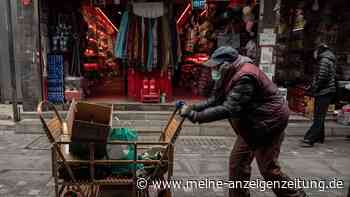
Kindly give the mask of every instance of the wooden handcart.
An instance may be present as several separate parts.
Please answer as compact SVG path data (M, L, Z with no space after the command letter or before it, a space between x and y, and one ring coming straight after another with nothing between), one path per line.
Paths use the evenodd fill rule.
M133 142L121 141L109 141L104 145L132 145L135 151L133 160L95 159L95 143L89 141L89 159L85 160L79 159L75 157L64 149L72 142L68 131L63 120L53 104L43 100L37 107L37 111L45 132L51 145L52 157L52 175L54 179L55 197L62 197L69 196L68 193L73 191L83 197L101 197L103 190L107 187L117 191L126 189L131 192L126 196L139 197L145 197L149 196L149 187L143 190L137 189L136 183L138 178L136 172L136 166L132 170L132 176L108 176L105 178L96 178L95 172L97 166L111 166L117 164L131 164L135 165L139 164L152 165L156 168L147 176L147 180L164 179L171 179L173 174L174 160L174 145L179 134L184 120L178 113L180 109L176 108L170 117L166 126L162 132L157 142L147 142L137 141ZM139 160L137 156L152 146L163 146L160 160ZM78 179L73 168L75 166L88 166L89 175L89 179ZM44 110L53 110L54 114L52 118L48 120L44 118L43 111ZM158 192L158 196L171 197L171 190L166 189ZM69 178L61 178L59 175L63 168L67 173Z

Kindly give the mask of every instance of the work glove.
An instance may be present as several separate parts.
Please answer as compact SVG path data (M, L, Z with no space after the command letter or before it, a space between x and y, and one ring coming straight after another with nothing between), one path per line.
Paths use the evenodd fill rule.
M191 109L191 107L187 105L183 105L180 111L181 118L182 117L187 118L189 120L193 123L196 123L197 121L197 115L198 113Z
M185 105L187 104L183 101L181 100L177 100L179 101L176 101L175 105L176 109L180 109Z

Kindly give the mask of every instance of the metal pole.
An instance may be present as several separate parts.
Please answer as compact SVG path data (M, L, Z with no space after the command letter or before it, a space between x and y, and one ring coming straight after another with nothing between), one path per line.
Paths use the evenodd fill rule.
M40 72L41 84L40 82L41 88L41 93L42 101L43 99L44 101L46 92L44 92L45 81L43 75L44 66L43 59L42 49L42 45L41 38L42 40L41 31L41 7L40 0L38 0L36 6L37 4L37 10L38 28L38 53L39 59L38 57L39 63Z
M16 70L15 66L16 66L15 62L14 49L13 28L12 21L11 2L11 0L7 0L7 15L8 29L9 49L9 59L11 76L12 96L12 97L13 117L15 122L18 122L19 120L19 114L17 97L17 93L16 74Z

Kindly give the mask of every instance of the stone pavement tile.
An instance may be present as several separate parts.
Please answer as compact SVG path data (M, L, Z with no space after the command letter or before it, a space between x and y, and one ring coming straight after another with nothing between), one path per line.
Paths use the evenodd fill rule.
M8 104L0 104L0 120L8 120L12 119L13 112L12 111L12 105Z
M42 197L53 196L52 182L50 169L51 165L50 155L50 151L45 149L47 142L38 140L41 135L19 135L12 132L4 131L0 131L0 164L0 197L19 197L38 196ZM300 148L298 144L299 138L287 137L283 146L280 160L283 170L293 178L299 177L318 178L330 178L334 177L345 180L346 188L349 186L350 159L350 143L340 138L333 138L327 139L326 144L318 145L311 149ZM174 175L178 177L197 179L205 177L212 177L216 178L227 179L229 155L234 142L234 138L208 138L192 137L184 138L180 137L176 146L175 164ZM184 197L201 196L199 197L214 196L227 196L226 190L212 190L204 192L196 192L177 191L174 196ZM345 196L345 190L323 192L315 190L306 190L314 197L341 197ZM275 196L269 191L262 192L256 189L251 191L252 196L261 197L268 197ZM254 160L252 167L252 180L262 179Z
M19 197L25 197L36 196L34 197L43 196L49 196L52 190L47 184L51 178L51 174L47 171L20 170L8 170L8 171L1 173L0 180L0 184L3 190L0 194L1 197L8 197L12 196Z

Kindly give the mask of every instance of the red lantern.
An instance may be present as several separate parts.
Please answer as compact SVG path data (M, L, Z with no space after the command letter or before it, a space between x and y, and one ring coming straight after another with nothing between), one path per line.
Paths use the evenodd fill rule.
M20 0L22 1L22 5L27 6L29 6L31 4L31 0Z

